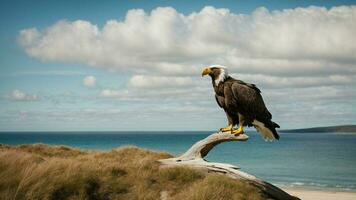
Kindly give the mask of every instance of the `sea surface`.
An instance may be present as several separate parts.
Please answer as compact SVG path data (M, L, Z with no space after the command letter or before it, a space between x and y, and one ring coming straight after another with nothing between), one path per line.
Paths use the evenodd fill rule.
M229 163L240 166L242 170L249 173L280 186L291 187L312 187L318 189L324 189L347 190L356 191L356 134L337 133L281 133L281 140L274 142L265 142L257 132L246 132L250 137L247 142L225 142L215 147L206 158L209 161ZM210 132L47 132L0 132L0 143L13 145L24 144L42 143L53 145L64 145L86 149L108 150L119 147L123 145L134 145L143 148L159 151L165 151L174 155L178 155L184 152L195 142L208 136Z

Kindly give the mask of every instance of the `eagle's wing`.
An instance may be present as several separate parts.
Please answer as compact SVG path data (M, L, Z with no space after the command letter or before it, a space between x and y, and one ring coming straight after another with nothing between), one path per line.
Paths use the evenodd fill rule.
M256 128L262 134L265 139L278 139L279 137L275 129L277 127L279 127L279 125L271 121L272 117L271 113L267 109L261 95L261 91L253 84L249 84L239 80L235 80L231 87L232 97L238 107L241 114L245 117L249 124L253 124Z
M233 96L234 100L235 100L239 107L239 110L241 110L241 114L252 119L261 119L271 120L272 116L266 107L262 97L260 93L261 93L259 89L253 84L249 84L242 81L237 80L231 85L231 89Z

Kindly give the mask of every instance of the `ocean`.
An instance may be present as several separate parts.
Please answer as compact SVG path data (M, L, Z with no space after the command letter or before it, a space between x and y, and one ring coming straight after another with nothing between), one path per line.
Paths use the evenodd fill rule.
M215 147L206 158L209 161L229 163L240 166L242 170L279 186L290 187L312 187L316 189L327 189L356 191L356 134L337 133L281 133L281 140L274 142L265 142L257 132L246 132L250 137L247 142L225 142ZM143 148L159 151L165 151L174 155L178 155L184 152L195 142L208 136L210 132L72 132L26 132L22 133L16 132L2 132L0 135L0 143L13 145L24 144L42 143L53 145L65 145L85 149L109 150L115 148L125 145L134 145Z

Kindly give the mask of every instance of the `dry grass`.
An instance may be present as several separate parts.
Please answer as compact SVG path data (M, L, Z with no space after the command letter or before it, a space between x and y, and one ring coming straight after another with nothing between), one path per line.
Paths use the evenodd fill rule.
M157 200L164 196L174 200L190 199L195 200L212 199L216 200L229 199L266 199L257 189L245 183L236 181L221 175L207 175L188 168L160 168L156 160L171 156L165 153L159 153L132 147L125 147L106 152L92 151L84 151L62 146L55 147L41 144L34 145L24 145L13 147L0 144L0 200L24 199L29 200L46 199L50 200L71 199L105 200L113 199L134 200L132 199Z

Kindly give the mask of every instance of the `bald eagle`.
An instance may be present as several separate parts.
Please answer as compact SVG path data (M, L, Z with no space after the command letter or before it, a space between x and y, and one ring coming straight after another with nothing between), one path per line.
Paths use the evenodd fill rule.
M203 69L202 76L209 75L212 79L212 83L215 93L215 97L218 104L225 111L228 122L228 126L220 129L222 132L231 131L231 133L236 135L244 133L244 127L249 126L254 126L261 134L265 140L278 140L279 136L276 130L279 126L278 124L272 121L272 116L266 107L261 95L261 91L253 84L247 83L243 81L235 79L228 75L227 68L219 65L212 65ZM239 128L235 129L233 128L239 123Z

